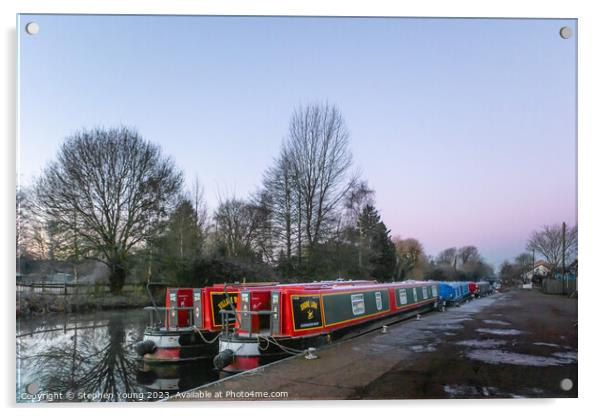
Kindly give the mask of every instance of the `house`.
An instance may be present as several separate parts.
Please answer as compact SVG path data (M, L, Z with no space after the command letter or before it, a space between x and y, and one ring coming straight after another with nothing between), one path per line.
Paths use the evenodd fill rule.
M533 270L529 270L529 271L523 274L523 283L529 283L535 281L539 281L549 275L551 271L551 266L546 262L542 260L537 260L534 264Z

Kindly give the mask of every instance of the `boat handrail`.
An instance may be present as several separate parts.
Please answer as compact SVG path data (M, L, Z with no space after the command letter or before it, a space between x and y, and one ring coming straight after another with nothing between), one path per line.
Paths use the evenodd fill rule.
M182 311L187 311L189 321L192 322L193 317L192 314L194 307L190 306L182 307L176 307L154 306L147 306L142 309L150 312L150 323L149 327L151 328L155 327L155 317L158 324L162 322L166 323L167 319L166 315L163 322L160 318L159 312ZM157 314L157 316L154 315Z
M248 311L239 310L233 311L224 309L219 311L220 314L241 314L246 313L244 314L259 315L269 315L274 312L270 310L266 310Z
M243 314L254 315L256 316L261 315L271 315L273 312L270 310L257 310L253 311L233 310L229 310L223 309L219 311L221 317L222 329L222 333L226 336L228 336L229 331L231 327L231 321L229 321L228 315L234 315L235 321L238 321L240 325L239 315ZM254 333L250 332L249 335L254 335ZM228 322L226 325L226 320Z

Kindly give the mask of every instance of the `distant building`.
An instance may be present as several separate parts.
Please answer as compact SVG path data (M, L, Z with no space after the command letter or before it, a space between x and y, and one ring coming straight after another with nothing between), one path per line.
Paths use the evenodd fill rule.
M523 282L528 284L534 281L540 281L545 278L548 277L551 271L551 266L546 262L542 260L539 260L534 263L533 269L523 274Z

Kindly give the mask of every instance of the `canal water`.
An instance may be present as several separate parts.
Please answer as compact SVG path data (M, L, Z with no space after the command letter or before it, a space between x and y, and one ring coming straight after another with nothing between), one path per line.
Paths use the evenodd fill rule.
M148 322L148 312L141 310L105 311L91 313L55 315L44 317L30 317L18 319L16 344L17 356L17 402L56 401L152 401L211 382L219 378L219 374L214 370L210 358L182 365L161 365L151 366L143 364L133 349L133 344L142 339L144 329Z

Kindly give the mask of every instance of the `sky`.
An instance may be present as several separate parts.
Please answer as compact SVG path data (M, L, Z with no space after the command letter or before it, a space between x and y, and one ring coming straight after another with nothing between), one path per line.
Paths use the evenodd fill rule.
M210 209L216 206L220 195L246 196L259 188L263 173L278 153L294 108L310 103L327 101L340 109L348 127L354 164L375 191L376 205L393 236L418 238L431 256L451 246L476 245L487 260L496 266L524 251L528 234L546 224L577 222L576 131L576 19L498 19L343 18L270 17L21 15L18 19L19 110L18 179L29 186L55 156L63 139L84 128L122 126L134 127L145 138L160 145L185 173L189 186L198 174ZM25 24L34 21L40 26L37 35L25 34ZM573 37L563 40L558 31L565 25L573 29Z

